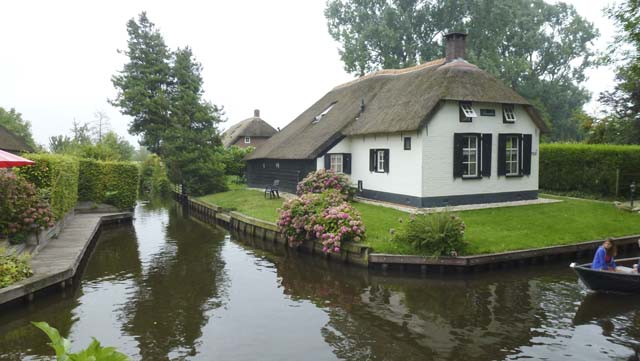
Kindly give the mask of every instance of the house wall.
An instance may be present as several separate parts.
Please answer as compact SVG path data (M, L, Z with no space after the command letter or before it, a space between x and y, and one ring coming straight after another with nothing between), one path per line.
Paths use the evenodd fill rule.
M354 186L357 186L358 181L362 181L364 191L361 195L368 198L386 200L418 206L422 190L421 178L423 162L421 160L423 141L423 134L414 132L347 137L326 153L352 153L352 171L350 177ZM389 149L389 173L370 172L369 167L370 149ZM412 145L411 150L404 150L404 139L407 135L412 138ZM324 156L316 159L316 169L324 169Z
M315 170L315 164L314 160L293 160L271 159L256 159L247 162L247 183L249 187L259 188L263 188L267 185L272 185L274 180L280 180L280 189L286 192L295 193L298 182L304 178L308 173Z
M522 106L515 105L516 122L512 124L503 123L501 105L474 102L473 106L478 116L470 123L459 122L458 101L446 101L440 109L428 123L425 130L426 136L422 138L423 144L422 175L422 197L428 200L424 205L428 206L461 203L473 203L533 198L537 197L539 162L539 130ZM492 145L491 176L478 179L453 178L453 133L492 133ZM498 133L519 133L532 135L531 175L519 177L497 176L498 140ZM480 116L480 108L496 109L496 116Z

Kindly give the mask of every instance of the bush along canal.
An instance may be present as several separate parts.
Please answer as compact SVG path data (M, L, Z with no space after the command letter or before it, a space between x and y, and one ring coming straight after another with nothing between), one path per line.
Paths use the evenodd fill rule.
M61 293L52 293L37 298L27 306L3 310L0 314L0 360L31 360L52 359L46 337L29 321L47 321L78 347L89 344L93 335L105 345L114 346L135 360L371 360L443 360L562 359L603 360L630 356L640 330L639 297L587 294L566 265L521 268L506 272L440 276L413 274L383 274L379 271L328 262L322 258L291 252L285 247L241 234L230 235L227 231L192 218L175 201L139 204L133 224L104 228L80 279Z

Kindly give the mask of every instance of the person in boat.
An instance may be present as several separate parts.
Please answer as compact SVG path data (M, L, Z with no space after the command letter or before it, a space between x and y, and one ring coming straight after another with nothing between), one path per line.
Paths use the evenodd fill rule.
M594 257L591 267L593 269L615 271L617 267L614 259L617 254L617 249L614 242L612 238L607 238L604 242L597 250Z

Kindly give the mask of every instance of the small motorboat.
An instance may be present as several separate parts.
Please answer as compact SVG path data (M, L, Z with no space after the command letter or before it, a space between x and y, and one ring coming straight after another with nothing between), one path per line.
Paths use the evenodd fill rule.
M579 265L572 263L570 266L577 274L584 284L590 289L594 291L601 292L630 293L640 293L640 274L636 273L595 270L590 267L591 263ZM638 263L639 258L627 258L625 259L616 260L617 265L631 268L634 263Z

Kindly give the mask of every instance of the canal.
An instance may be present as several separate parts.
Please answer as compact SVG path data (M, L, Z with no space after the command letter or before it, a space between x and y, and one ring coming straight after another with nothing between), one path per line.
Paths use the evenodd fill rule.
M75 349L88 345L92 336L139 360L514 360L518 359L591 360L628 359L640 337L640 297L631 296L593 295L584 291L566 265L546 266L466 276L444 277L393 274L387 275L331 263L238 236L229 238L225 230L206 225L185 215L179 206L171 202L153 202L138 205L133 225L104 228L77 287L37 298L32 304L0 311L0 360L50 360L52 353L43 334L30 325L29 321L47 321L72 341Z

